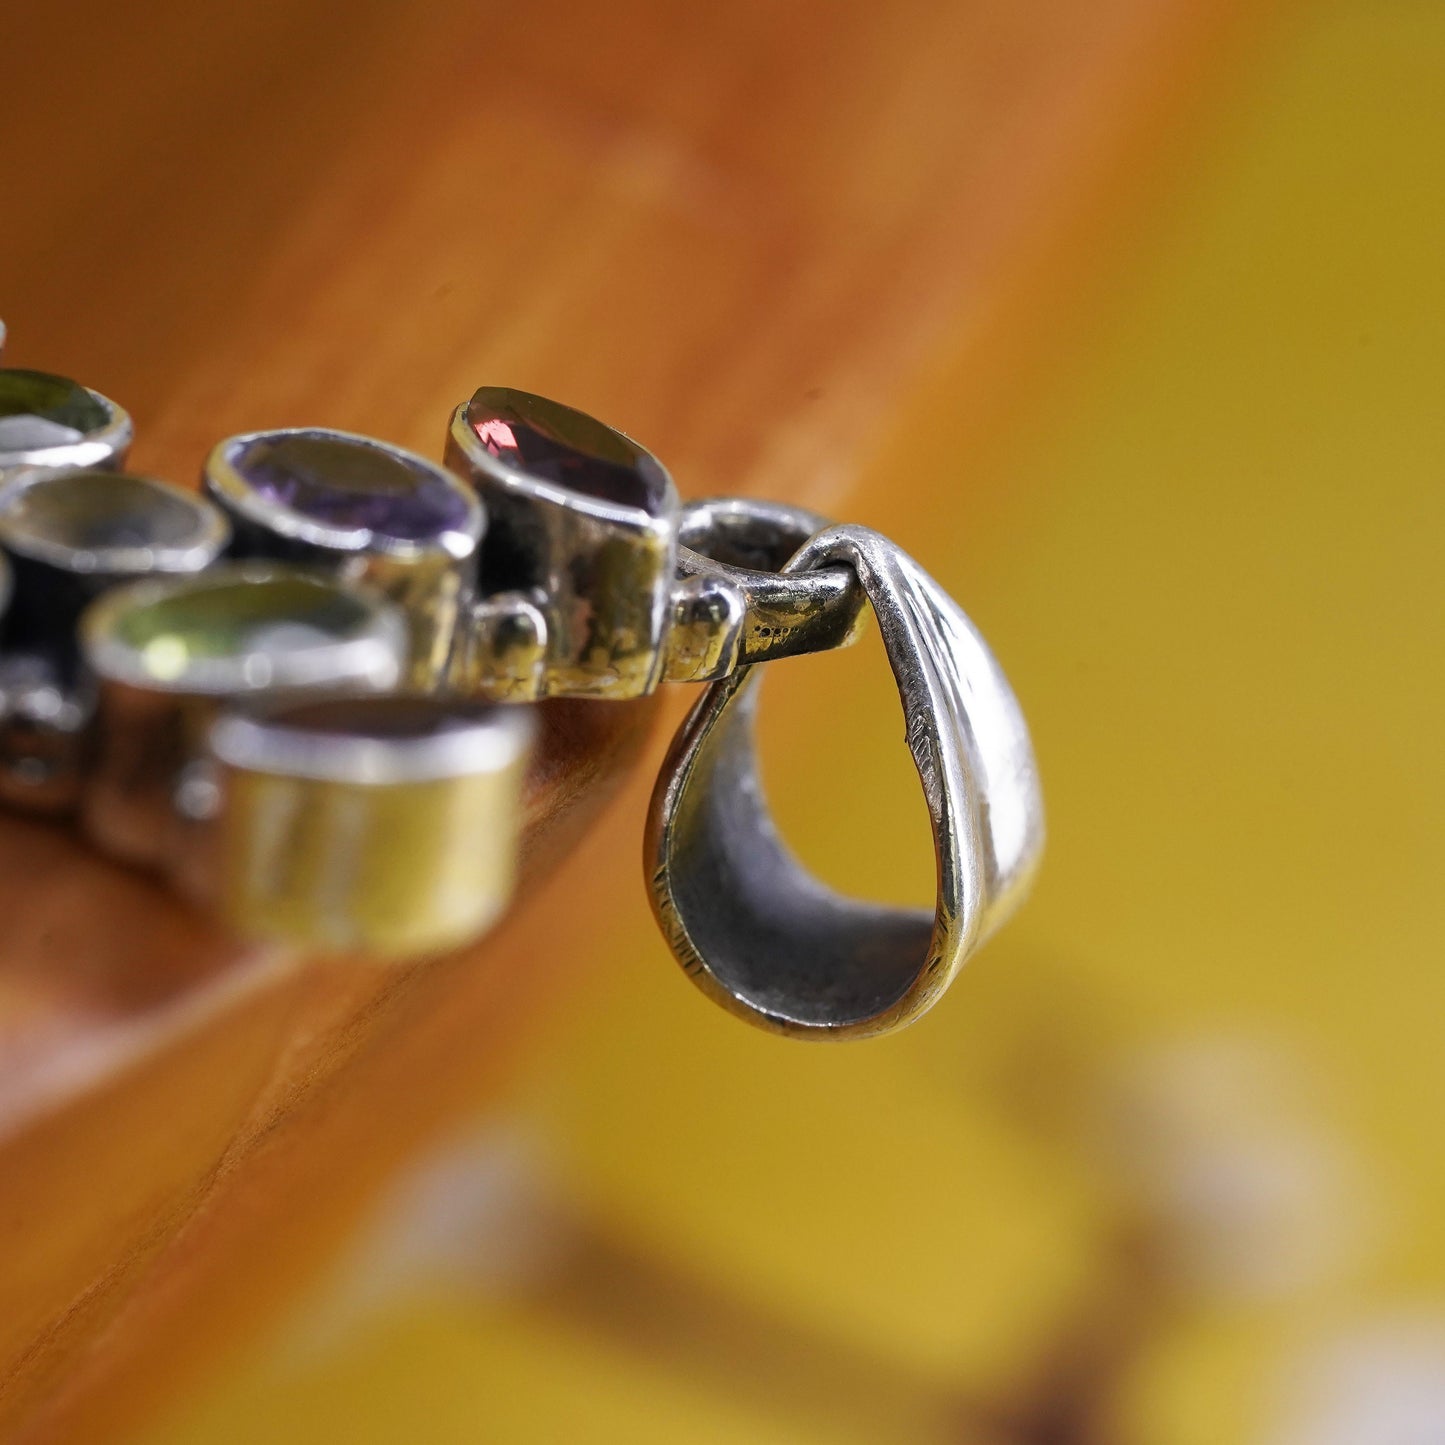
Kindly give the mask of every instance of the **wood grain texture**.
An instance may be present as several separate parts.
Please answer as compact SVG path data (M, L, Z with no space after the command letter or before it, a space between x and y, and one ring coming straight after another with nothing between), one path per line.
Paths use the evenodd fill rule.
M136 469L187 480L215 437L246 428L309 423L363 430L436 455L450 406L484 381L529 387L583 407L634 433L667 460L685 493L761 491L875 521L887 500L858 493L862 466L945 341L969 349L967 406L984 411L1019 358L1005 338L1045 275L1067 263L1082 218L1234 9L1228 0L1091 0L705 5L359 1L236 6L168 0L121 6L78 0L0 18L6 143L0 163L0 309L11 326L11 361L74 374L126 404L137 420ZM584 928L557 927L558 915L605 928L609 896L635 888L637 809L576 867L542 883L641 750L647 707L555 706L532 792L528 906L475 950L393 971L248 952L210 932L148 881L94 860L57 829L4 818L0 831L0 1438L34 1440L115 1439L220 1348L265 1320L334 1247L369 1192L451 1118L483 1101L587 950Z

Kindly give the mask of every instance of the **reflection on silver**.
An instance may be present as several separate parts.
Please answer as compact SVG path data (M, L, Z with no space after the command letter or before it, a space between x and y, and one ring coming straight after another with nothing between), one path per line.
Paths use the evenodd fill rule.
M0 493L0 546L21 558L101 583L157 573L199 572L220 556L231 536L225 516L194 493L148 477L88 468L58 473L38 470L24 473Z
M222 717L210 731L211 752L219 766L219 827L213 866L204 881L221 916L241 935L329 949L359 950L378 956L414 955L455 946L485 931L511 897L521 822L521 784L533 729L530 711L388 694L286 702Z
M134 435L130 415L116 403L88 388L82 388L99 410L104 420L86 432L39 417L23 416L0 418L0 482L33 467L50 470L116 467L123 465Z
M71 811L78 801L83 775L86 733L90 718L90 698L62 685L51 660L32 654L0 655L0 801L28 812L53 815Z
M309 701L223 715L211 729L210 746L217 759L230 767L310 780L370 786L387 786L429 782L508 768L523 754L534 729L531 711L390 694L344 695L327 702Z
M409 628L408 680L413 686L430 690L443 680L475 573L477 547L485 529L485 514L475 493L444 468L403 448L362 435L323 428L288 428L234 435L215 445L206 461L202 480L208 496L227 512L235 527L234 555L303 563L376 588L403 609Z
M643 446L581 412L523 391L482 387L453 415L445 468L374 439L312 427L251 433L218 444L202 478L212 503L115 471L131 436L128 416L101 396L50 374L0 370L0 541L18 580L0 657L0 794L38 806L80 809L84 828L110 854L160 867L190 893L215 897L234 928L295 943L395 953L449 946L483 929L507 897L516 849L527 719L473 701L642 697L666 680L710 683L660 776L648 826L655 908L677 957L701 986L738 1014L787 1033L836 1037L883 1032L921 1015L1024 892L1042 846L1042 811L1029 736L1006 680L974 628L931 578L882 536L781 504L726 498L681 505L669 474ZM761 794L751 736L759 664L848 645L865 622L871 604L897 682L938 856L938 896L931 914L844 900L805 874L778 837ZM222 548L262 563L210 565ZM235 710L266 693L262 711Z
M369 590L277 563L221 564L194 578L147 579L114 589L92 604L80 622L86 664L99 684L93 758L81 801L83 826L97 844L116 857L165 869L201 868L188 820L194 801L181 805L177 789L196 780L188 768L205 754L208 730L221 703L264 692L293 693L348 688L360 691L388 690L400 681L406 643L406 625L398 610Z
M678 570L682 580L674 597L682 603L669 643L667 680L710 681L726 676L737 667L846 646L855 639L867 615L867 596L849 565L783 570L791 557L814 536L828 527L828 520L800 507L746 498L714 498L685 505L680 516ZM726 594L734 602L730 610L717 609L719 619L712 629L723 636L704 650L682 629L697 616L685 588ZM740 618L735 641L728 634L734 612ZM715 659L711 667L693 660L698 654Z
M315 427L275 429L234 435L215 445L207 459L202 478L208 495L239 520L251 523L276 540L302 544L316 554L383 554L412 560L440 550L458 562L471 558L484 529L483 512L475 496L446 469L406 449L359 434ZM310 490L328 505L313 511L286 502L247 472L247 457L258 448L283 448L289 443L330 449L326 464L336 473L310 478ZM427 523L420 531L415 524L419 504L405 494L362 486L354 471L367 461L387 466L392 477L433 489L445 505L435 517L425 508Z
M79 800L93 698L79 667L76 625L87 604L108 587L137 576L199 572L216 559L230 537L225 518L203 499L157 480L108 471L82 469L70 471L26 470L0 491L0 545L16 578L15 598L4 624L5 654L0 659L0 799L27 811L53 814L71 811Z
M940 996L967 956L1014 908L1032 876L1043 842L1042 804L1028 730L1003 674L972 624L931 578L887 539L861 526L821 531L785 568L787 576L842 562L853 571L872 605L904 708L908 740L928 807L938 865L938 897L932 916L840 898L805 872L780 840L763 797L752 739L758 677L749 667L712 686L685 724L660 775L647 827L654 907L675 953L689 975L723 1006L766 1027L802 1036L858 1036L883 1032L917 1018Z
M487 510L488 532L483 545L480 584L485 599L475 625L496 630L497 620L490 593L507 593L524 607L540 608L545 624L539 636L544 662L534 675L537 696L592 696L619 699L646 695L662 680L664 634L670 622L677 552L677 496L669 475L644 448L583 414L525 393L487 388L454 412L448 435L447 464L470 481ZM487 443L469 417L469 408L482 396L510 397L543 410L559 428L573 427L645 463L652 486L629 500L603 494L591 494L529 472ZM524 700L515 674L504 674L498 696Z
M400 613L372 591L299 568L269 563L231 563L217 566L194 578L149 578L109 591L81 619L81 635L89 666L102 681L180 695L232 696L261 690L351 686L380 690L397 685L405 643L405 623Z

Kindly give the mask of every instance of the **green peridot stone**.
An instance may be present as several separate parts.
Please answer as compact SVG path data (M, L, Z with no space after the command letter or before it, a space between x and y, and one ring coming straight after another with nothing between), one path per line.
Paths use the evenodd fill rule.
M371 610L356 597L327 585L296 576L259 582L237 581L216 585L191 587L125 612L117 619L116 638L144 659L146 669L163 682L178 679L195 661L300 652L353 638L365 632L374 618Z
M105 406L85 388L67 378L25 369L0 368L0 454L24 452L76 442L106 426L111 419Z

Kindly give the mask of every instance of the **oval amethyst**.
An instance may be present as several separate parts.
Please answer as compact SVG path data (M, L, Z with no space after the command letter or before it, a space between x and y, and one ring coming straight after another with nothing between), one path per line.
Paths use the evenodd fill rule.
M616 430L579 411L530 393L500 386L479 388L466 406L465 420L484 450L514 470L604 502L640 509L652 516L663 516L669 509L672 493L671 479L658 461L644 448Z
M474 543L480 531L479 513L469 492L444 470L397 448L351 434L322 430L287 430L236 437L218 449L207 472L207 487L222 500L238 504L269 526L278 524L274 515L255 516L256 508L246 506L245 492L265 505L261 510L278 509L332 530L370 533L372 539L445 544L452 537L467 537Z

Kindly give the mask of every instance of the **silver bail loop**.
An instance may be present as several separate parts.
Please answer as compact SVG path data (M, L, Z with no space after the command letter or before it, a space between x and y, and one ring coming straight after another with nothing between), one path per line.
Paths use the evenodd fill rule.
M932 578L888 539L862 526L835 526L814 535L782 570L795 574L842 562L854 571L872 607L903 704L907 741L923 786L938 863L938 890L934 913L881 906L839 896L810 875L788 851L766 807L752 737L760 677L748 665L712 685L681 728L661 772L650 809L646 845L654 908L675 955L697 984L730 1011L772 1030L804 1037L858 1037L888 1032L917 1018L939 998L971 952L1000 924L1025 892L1041 851L1044 829L1036 766L1023 716L1003 673L972 623Z

